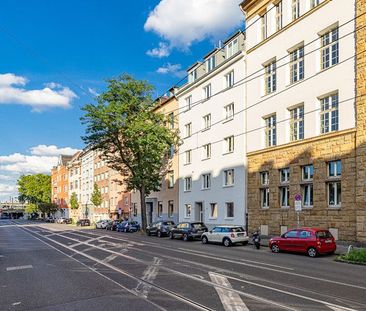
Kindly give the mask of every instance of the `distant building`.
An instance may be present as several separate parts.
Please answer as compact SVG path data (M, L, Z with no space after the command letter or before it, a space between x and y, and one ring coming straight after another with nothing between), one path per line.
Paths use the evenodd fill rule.
M91 196L93 192L94 186L94 162L95 152L92 150L87 148L82 151L80 156L81 160L81 207L82 211L81 213L83 218L93 219L94 210L94 206L91 201Z
M82 217L81 200L81 183L82 185L81 178L82 174L81 173L81 152L78 152L73 155L71 160L68 163L67 167L69 179L69 183L68 202L70 202L71 198L74 192L75 193L78 201L79 206L78 209L72 209L70 204L70 212L69 216L75 220L76 220Z

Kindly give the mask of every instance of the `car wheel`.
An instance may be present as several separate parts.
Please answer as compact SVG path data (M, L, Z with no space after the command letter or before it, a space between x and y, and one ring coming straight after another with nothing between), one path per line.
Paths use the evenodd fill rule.
M157 237L161 238L162 236L162 234L160 230L158 230L157 233Z
M187 242L189 239L188 235L186 234L184 234L183 237L183 241Z
M208 238L205 236L203 236L201 240L202 242L202 244L207 244L208 242Z
M271 249L273 253L279 253L280 251L280 249L278 245L276 244L272 244Z
M227 247L231 246L231 240L228 238L224 238L223 240L223 244L226 248Z
M174 239L174 236L173 232L170 232L169 234L169 238L172 239Z
M317 256L317 251L314 247L310 247L307 251L308 256L313 258Z

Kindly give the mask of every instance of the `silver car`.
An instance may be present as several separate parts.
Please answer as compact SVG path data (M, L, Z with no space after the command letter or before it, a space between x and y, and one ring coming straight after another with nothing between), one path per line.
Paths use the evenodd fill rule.
M203 244L212 243L218 243L222 244L227 247L233 244L240 243L244 245L248 244L249 238L244 228L240 226L218 226L207 232L203 233L201 240Z

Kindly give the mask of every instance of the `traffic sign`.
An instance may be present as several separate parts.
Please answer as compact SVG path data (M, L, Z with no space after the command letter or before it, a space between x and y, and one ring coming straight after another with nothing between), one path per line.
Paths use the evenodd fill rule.
M296 194L295 197L295 201L301 201L302 199L302 198L301 194Z

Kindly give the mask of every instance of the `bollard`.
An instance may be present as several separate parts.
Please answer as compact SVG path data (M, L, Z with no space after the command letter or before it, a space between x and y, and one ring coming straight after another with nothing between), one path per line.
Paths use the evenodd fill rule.
M348 247L347 254L349 254L353 249L353 245L349 245Z

